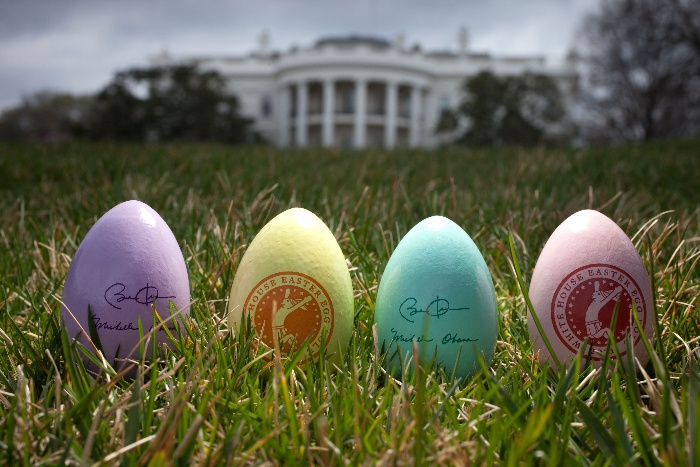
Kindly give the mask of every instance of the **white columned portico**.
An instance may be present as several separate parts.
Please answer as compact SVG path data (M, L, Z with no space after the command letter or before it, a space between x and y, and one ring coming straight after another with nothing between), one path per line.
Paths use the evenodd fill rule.
M397 102L398 84L392 81L387 82L386 102L385 109L386 107L385 129L384 140L386 148L391 148L395 147L396 141L397 119Z
M283 84L279 90L279 115L278 119L279 125L278 133L279 143L282 146L290 146L290 111L291 97L290 86L287 84Z
M365 80L359 79L355 83L355 107L354 130L354 146L357 148L363 148L366 144L366 118L367 88L367 84Z
M308 108L308 83L304 81L300 81L297 85L297 93L296 95L297 99L296 106L297 110L296 121L296 144L300 147L305 147L307 144Z
M421 143L421 129L420 127L422 111L422 102L421 89L415 85L411 89L411 97L410 120L409 141L410 147L418 147Z
M323 112L322 135L322 143L324 147L331 147L334 143L334 82L330 79L326 79L323 84Z

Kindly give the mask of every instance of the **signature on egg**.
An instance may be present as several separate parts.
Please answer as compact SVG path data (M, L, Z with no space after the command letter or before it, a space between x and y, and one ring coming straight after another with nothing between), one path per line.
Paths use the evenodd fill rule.
M136 326L131 322L124 324L121 320L110 323L101 319L95 315L91 315L96 330L107 329L105 330L120 331L138 331L138 326Z
M417 308L417 299L411 297L404 300L399 307L399 315L407 321L414 324L414 316L421 314L425 314L439 319L443 315L450 311L468 310L468 307L451 308L448 300L437 296L435 300L431 301L425 309Z
M155 286L151 285L147 282L145 286L138 290L135 295L131 296L125 293L126 287L123 283L116 283L107 288L104 294L104 298L108 304L116 309L121 309L120 305L123 301L130 300L135 301L136 303L148 305L154 303L158 298L173 299L177 297L171 296L159 295L159 291Z
M96 330L123 331L138 331L138 323L129 322L125 323L121 320L117 320L110 322L102 319L91 313L91 319L92 319ZM175 332L178 328L176 323L165 324L160 325L159 331L163 331L166 326L171 332ZM153 330L153 325L147 328L148 333Z
M409 343L414 341L418 343L423 342L432 342L434 339L427 336L418 336L414 334L407 335L401 334L394 328L390 328L393 335L392 342L402 342Z
M391 331L393 335L392 342L399 342L408 343L416 341L416 343L425 342L431 342L435 340L432 337L423 335L409 334L400 334L399 331L392 327ZM458 344L472 342L477 342L480 340L467 337L461 337L456 333L446 333L441 340L443 345L454 344Z

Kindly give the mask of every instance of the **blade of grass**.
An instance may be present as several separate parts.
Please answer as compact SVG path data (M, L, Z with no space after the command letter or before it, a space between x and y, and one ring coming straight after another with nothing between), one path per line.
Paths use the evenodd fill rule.
M551 357L556 364L557 367L562 366L539 320L539 317L535 311L533 306L530 300L529 295L524 283L516 255L512 234L509 233L508 238L509 246L517 281L526 303L528 309L536 325L539 334L546 346Z

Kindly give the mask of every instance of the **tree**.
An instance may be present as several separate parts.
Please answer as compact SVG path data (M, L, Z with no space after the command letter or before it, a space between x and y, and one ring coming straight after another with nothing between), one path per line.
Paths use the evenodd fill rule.
M583 29L583 40L577 53L583 58L587 71L583 104L583 124L584 136L590 139L608 141L646 140L659 137L670 137L700 133L700 0L604 0L599 10L585 18Z
M0 140L13 141L55 141L71 139L82 136L85 131L84 123L92 105L92 98L88 96L76 96L64 93L57 93L46 91L42 91L24 99L20 105L4 112L0 118Z
M513 145L524 145L528 146L542 143L552 138L556 130L561 133L565 114L561 94L555 82L547 76L529 73L517 76L498 76L489 71L483 71L465 81L463 88L464 96L459 108L454 114L443 113L438 124L438 131L456 131L456 141L464 144L480 146Z
M212 140L230 143L240 143L248 140L250 122L239 115L239 103L235 95L228 93L226 79L216 71L202 71L193 66L180 66L145 68L135 68L117 73L112 81L97 95L94 117L89 129L90 137L97 139L161 141L172 140Z

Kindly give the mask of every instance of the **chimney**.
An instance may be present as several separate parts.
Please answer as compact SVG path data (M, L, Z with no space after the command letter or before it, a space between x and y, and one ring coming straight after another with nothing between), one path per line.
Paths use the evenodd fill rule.
M396 49L399 51L404 51L405 47L405 35L402 33L400 33L396 35L394 44Z
M459 31L458 38L458 42L460 55L466 55L468 50L468 41L469 41L467 29L463 26Z
M263 30L258 38L258 46L260 55L265 55L268 53L268 49L270 42L270 38L269 33L265 30Z

